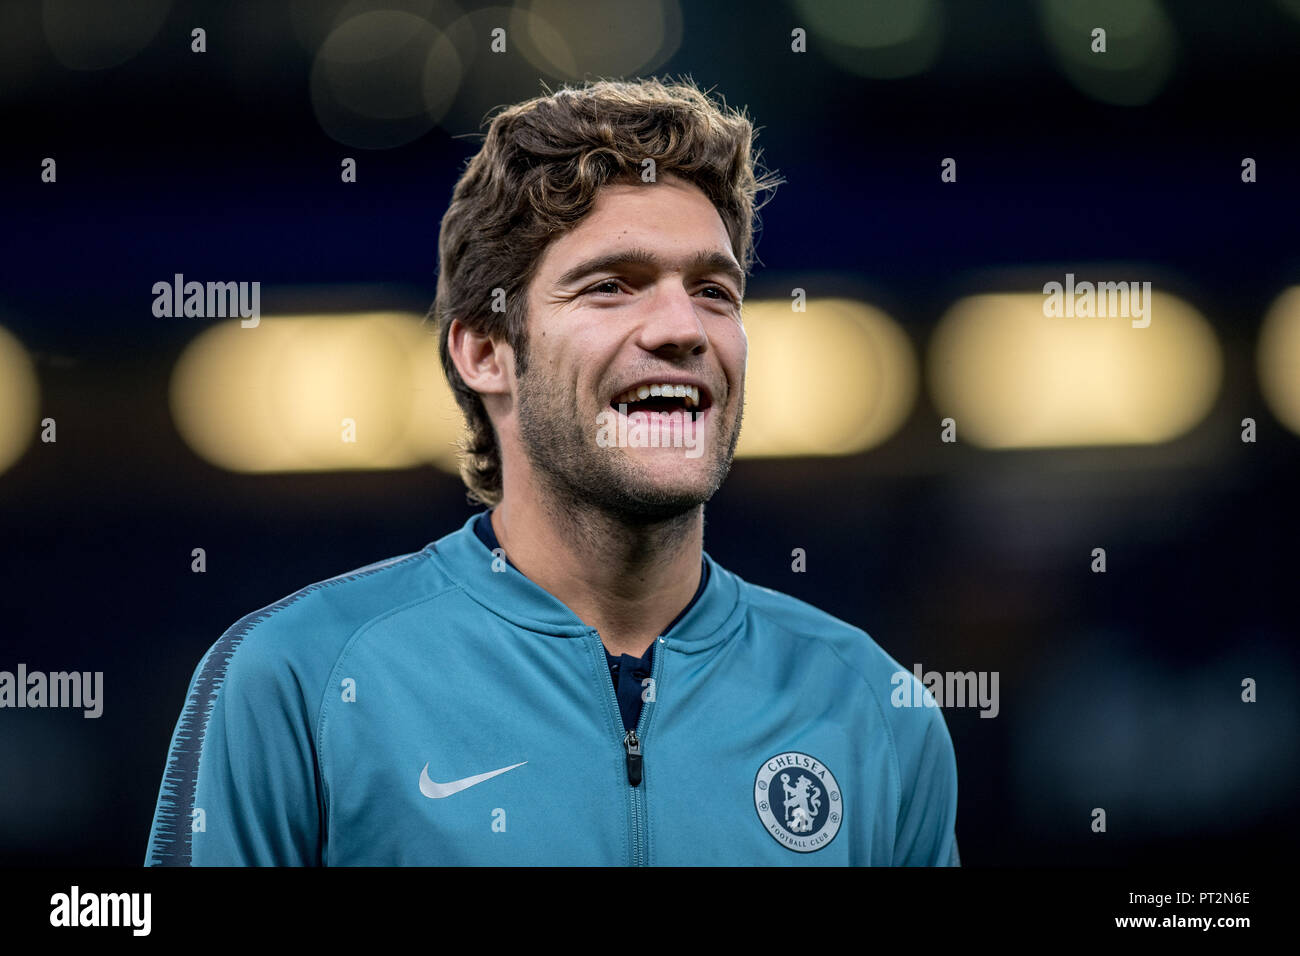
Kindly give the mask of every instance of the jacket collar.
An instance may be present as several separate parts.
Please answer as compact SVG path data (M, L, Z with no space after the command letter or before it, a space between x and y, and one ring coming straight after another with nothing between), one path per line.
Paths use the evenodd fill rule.
M525 629L558 637L580 637L592 633L592 628L585 624L560 600L536 584L503 559L499 562L474 531L475 514L460 529L426 546L423 551L474 601L493 613ZM706 649L724 640L737 630L744 613L741 580L723 568L704 551L703 559L709 566L708 582L694 605L663 637L668 645L687 652Z

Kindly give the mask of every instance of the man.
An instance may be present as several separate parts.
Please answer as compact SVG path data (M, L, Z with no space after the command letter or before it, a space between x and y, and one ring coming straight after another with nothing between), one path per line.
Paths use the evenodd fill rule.
M758 192L776 185L770 174L756 174L751 124L687 83L598 82L535 99L500 113L458 184L441 230L436 317L444 367L470 427L463 472L473 497L493 507L423 550L313 585L236 623L199 664L172 745L146 859L158 864L834 864L956 864L954 752L940 710L891 707L892 677L905 671L863 632L803 603L742 581L703 553L703 506L726 478L741 426L746 356L741 310Z

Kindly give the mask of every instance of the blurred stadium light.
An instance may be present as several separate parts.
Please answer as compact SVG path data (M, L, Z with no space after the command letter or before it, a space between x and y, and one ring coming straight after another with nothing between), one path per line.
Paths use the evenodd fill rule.
M943 37L943 9L936 0L793 0L794 26L805 24L817 41L811 46L839 68L857 75L874 79L893 79L916 75L928 69L938 57Z
M510 32L522 53L537 69L566 80L581 80L587 75L594 77L628 76L654 73L678 50L682 37L682 13L677 0L600 0L574 3L570 0L516 0L512 22L522 28Z
M42 0L43 29L50 49L62 66L77 70L101 70L117 66L131 59L150 43L163 25L171 6L170 0L133 0L129 3L103 3L96 0Z
M457 440L462 430L461 417L442 372L435 337L417 314L378 313L354 315L264 318L256 328L241 328L238 320L220 323L194 339L177 362L170 385L173 420L185 441L198 455L218 466L238 472L268 472L406 468L428 462L455 473Z
M959 300L943 317L932 338L927 359L933 401L940 416L955 418L959 439L990 449L1139 444L1166 442L1191 429L1207 414L1220 389L1223 359L1211 326L1194 308L1175 296L1156 292L1148 303L1150 326L1135 329L1127 317L1045 317L1043 293L983 294Z
M39 386L33 365L22 343L0 325L0 474L7 469L22 456L36 431L39 402Z
M372 10L342 21L330 33L317 51L310 78L313 109L322 128L335 140L346 145L370 149L390 148L412 142L433 128L447 112L460 85L463 70L457 48L448 35L423 18L398 10Z
M314 56L311 78L312 105L321 128L337 142L361 148L388 149L412 142L440 123L454 133L475 132L490 108L543 93L538 77L565 80L650 73L661 67L680 48L683 26L678 0L605 0L599 3L565 3L552 0L521 0L513 5L479 7L466 12L450 0L353 0L347 4L299 2L290 5L293 31L300 45Z
M793 313L790 301L774 300L746 302L743 315L749 344L744 420L737 457L820 456L853 454L881 444L901 426L914 404L918 388L917 360L907 335L888 315L868 305L846 299L812 299L804 313Z
M1273 304L1265 318L1258 342L1257 364L1261 390L1271 411L1282 424L1293 432L1300 434L1300 286L1293 286L1284 291Z
M1076 88L1095 99L1115 105L1134 106L1148 103L1162 91L1172 73L1176 43L1173 26L1158 0L1040 0L1039 6L1044 33L1062 71ZM1105 31L1105 51L1094 52L1093 31L1099 28Z

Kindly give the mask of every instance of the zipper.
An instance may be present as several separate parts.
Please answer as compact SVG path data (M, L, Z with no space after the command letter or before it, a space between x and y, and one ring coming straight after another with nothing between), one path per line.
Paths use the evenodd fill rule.
M629 809L632 834L632 866L647 866L648 856L646 819L647 815L644 780L644 734L649 710L654 704L650 701L643 701L636 728L624 732L617 695L609 669L604 660L603 645L596 629L590 631L601 649L601 665L604 671L608 698L612 704L615 724L624 754L624 774L620 775L626 782L629 794ZM651 674L651 685L657 698L659 675L661 671L663 642L661 637L656 637Z
M639 786L642 778L642 754L639 740L635 728L628 731L624 738L624 746L626 753L626 760L627 774L629 785L635 788Z

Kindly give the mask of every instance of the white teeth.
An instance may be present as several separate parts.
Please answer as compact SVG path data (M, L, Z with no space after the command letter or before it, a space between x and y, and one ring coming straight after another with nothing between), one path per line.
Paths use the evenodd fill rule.
M614 405L626 404L646 399L652 397L670 397L683 398L687 407L698 407L700 403L700 390L696 385L664 384L643 385L631 388L617 396L613 401Z

